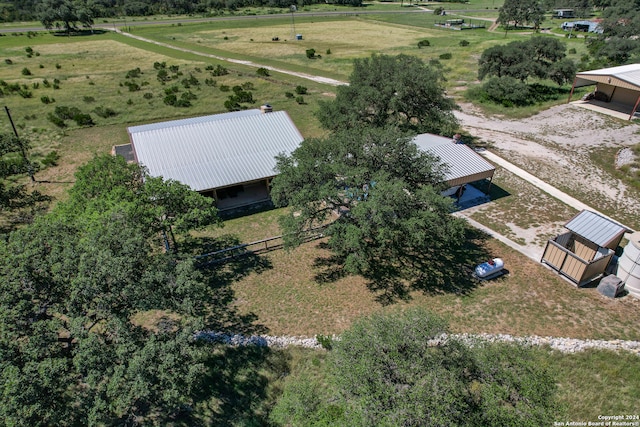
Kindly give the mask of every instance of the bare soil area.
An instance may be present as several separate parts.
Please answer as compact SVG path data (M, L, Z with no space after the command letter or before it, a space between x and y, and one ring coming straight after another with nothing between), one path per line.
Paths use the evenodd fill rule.
M597 210L603 212L632 229L637 229L640 224L640 194L611 173L619 164L611 153L623 153L626 161L634 161L633 156L628 147L640 143L640 128L638 124L621 120L569 104L553 107L529 118L515 120L485 116L470 104L465 104L456 114L464 129L483 143L494 153ZM512 230L506 235L517 236L517 242L541 252L546 240L539 238L541 234L554 234L570 217L550 222L531 220L532 227L526 227L504 224ZM465 215L490 215L490 205L482 205L467 211ZM601 165L610 159L611 167L608 172ZM547 206L552 210L557 210L557 204ZM567 216L559 212L560 216Z

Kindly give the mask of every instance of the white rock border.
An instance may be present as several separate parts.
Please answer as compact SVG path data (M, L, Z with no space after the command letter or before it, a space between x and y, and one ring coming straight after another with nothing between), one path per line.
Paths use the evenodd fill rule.
M640 357L640 341L612 340L596 340L588 339L584 340L571 338L530 336L520 337L505 334L442 334L429 342L434 345L444 342L450 337L470 345L495 342L515 343L527 346L546 346L563 353L574 353L584 351L588 349L602 349L616 351L628 351ZM196 334L194 338L216 343L220 343L233 346L245 346L252 345L276 348L299 347L314 349L322 349L322 345L314 338L295 336L280 336L258 335L245 336L241 334L230 334L213 331L201 331ZM332 340L340 340L339 336L333 335Z

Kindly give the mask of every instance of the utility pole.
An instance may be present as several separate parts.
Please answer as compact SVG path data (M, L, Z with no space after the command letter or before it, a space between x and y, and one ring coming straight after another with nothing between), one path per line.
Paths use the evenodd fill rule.
M28 173L32 182L36 182L33 174L33 169L27 157L25 149L23 144L19 136L16 128L11 116L9 108L5 105L5 109L18 143L20 147L22 156L28 167Z
M297 8L295 5L291 5L290 7L292 22L292 40L296 41L295 36L296 36L295 31L294 12L298 11L297 10Z

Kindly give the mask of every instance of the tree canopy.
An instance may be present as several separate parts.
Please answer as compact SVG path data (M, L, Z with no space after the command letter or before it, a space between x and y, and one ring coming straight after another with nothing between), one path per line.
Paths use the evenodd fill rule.
M325 139L306 139L291 155L278 157L277 168L279 174L273 181L272 197L277 205L290 205L289 213L282 220L286 245L291 246L300 243L305 235L305 230L325 224L324 234L329 237L328 245L335 257L336 270L365 276L379 287L395 288L401 280L419 284L429 280L434 270L432 262L444 253L462 244L465 227L463 221L451 215L453 201L439 194L445 166L434 156L419 150L410 137L395 128L376 128L360 127L333 133Z
M20 139L10 134L0 134L0 231L9 231L14 225L31 221L36 212L50 201L49 197L37 191L29 191L25 185L12 182L9 178L33 173L37 170L37 165L30 162L26 156L30 143L24 139Z
M324 128L332 130L347 129L354 126L368 126L381 127L389 125L398 126L400 129L417 133L433 133L451 136L456 131L458 124L452 112L455 107L454 101L445 95L443 73L439 68L426 64L419 58L402 54L395 56L373 54L370 58L354 59L354 68L349 80L349 86L338 86L335 100L322 102L316 115Z
M326 378L293 377L286 383L283 394L270 416L277 425L306 426L336 425L349 426L516 426L531 426L550 425L559 414L554 379L546 369L536 363L535 355L531 350L515 345L479 343L469 346L449 336L445 342L441 338L446 329L445 322L422 309L414 308L403 311L372 315L357 322L336 341L328 354Z
M72 31L76 31L78 23L87 28L89 28L93 25L95 13L93 3L87 0L44 0L38 4L39 18L43 25L48 29L52 29L53 27L62 28L68 33Z
M505 0L502 7L500 7L497 22L506 27L512 24L516 27L526 24L532 25L535 29L539 28L544 19L545 10L540 0Z
M610 5L603 8L601 27L604 32L597 38L589 39L589 52L597 58L591 66L593 68L621 65L629 63L637 62L640 55L640 41L637 36L640 32L640 3L636 0L611 0Z
M193 338L194 331L202 326L204 306L201 302L207 298L207 281L191 260L163 250L159 231L170 226L164 221L175 221L176 230L185 231L191 226L215 222L213 202L176 183L145 179L137 165L129 165L120 157L100 156L81 169L69 201L60 203L52 213L38 217L34 224L13 232L0 248L0 355L0 418L11 425L163 424L171 417L188 413L206 369L203 363L203 350ZM163 319L155 325L139 323L135 317L150 310L160 310Z
M504 45L499 45L486 49L482 54L479 60L478 78L481 80L488 76L505 77L512 77L523 82L531 77L542 79L549 79L560 85L572 80L576 71L576 66L570 59L566 58L566 44L554 37L537 36L523 41L514 41Z

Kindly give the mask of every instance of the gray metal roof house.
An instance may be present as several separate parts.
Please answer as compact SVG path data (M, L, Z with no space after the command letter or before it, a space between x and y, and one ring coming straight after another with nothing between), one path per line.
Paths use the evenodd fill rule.
M214 197L220 210L233 209L270 200L269 189L270 180L276 175L274 170L276 163L275 157L279 154L289 154L299 146L304 139L288 114L284 111L272 112L263 108L129 127L128 131L136 161L148 168L149 174L182 182L196 191Z
M629 120L633 119L640 103L640 63L620 66L588 71L577 73L568 100L570 102L575 88L592 85L596 85L594 96L594 102L604 105L613 110L621 112L629 115Z
M495 171L495 167L472 149L464 144L456 143L450 138L432 134L420 134L413 139L420 150L432 153L438 157L442 163L447 164L447 169L445 173L445 182L451 190L451 195L461 186L486 179L491 182Z
M631 230L612 220L592 211L583 210L564 225L570 231L560 235L548 241L542 257L541 262L546 264L579 286L586 284L603 275L624 235Z

